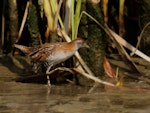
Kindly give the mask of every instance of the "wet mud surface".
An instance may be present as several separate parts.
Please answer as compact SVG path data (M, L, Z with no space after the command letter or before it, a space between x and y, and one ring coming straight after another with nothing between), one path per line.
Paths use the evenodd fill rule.
M12 69L15 67L9 67L8 62L5 65L4 60L0 59L0 113L150 113L150 85L144 81L134 80L124 80L124 85L127 88L114 88L102 85L101 84L97 87L90 93L88 93L92 86L91 84L89 85L88 83L92 83L92 81L84 78L86 82L83 86L79 86L75 85L69 83L65 84L52 85L51 89L48 88L46 84L26 83L16 82L16 77L17 79L20 75ZM138 59L138 66L145 74L149 75L149 63L145 62L140 63ZM111 60L111 64L120 66L123 69L119 71L122 74L127 73L127 67L121 62L115 60Z

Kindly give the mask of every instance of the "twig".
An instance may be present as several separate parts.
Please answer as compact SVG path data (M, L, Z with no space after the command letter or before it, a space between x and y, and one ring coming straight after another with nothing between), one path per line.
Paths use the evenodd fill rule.
M22 21L21 26L19 31L18 36L16 40L16 44L18 42L22 34L23 29L27 18L29 5L30 5L30 1L27 1L26 7Z
M109 36L113 41L113 42L116 46L116 47L121 55L126 64L135 72L140 73L135 64L130 57L122 45L120 41L121 40L126 41L122 38L120 38L121 37L114 32L110 29L109 28L105 23L105 29L107 32L107 33ZM117 35L119 38L119 39L118 40Z
M54 30L56 30L57 29L58 21L59 14L60 10L63 0L60 0L59 3L55 17L54 24Z
M138 51L138 48L142 38L142 36L145 30L150 24L150 22L148 22L144 27L141 33L140 34L139 38L138 36L138 41L136 45L136 49L130 53L130 56L133 56L135 53L137 49Z
M82 71L77 68L73 68L73 70L82 75L90 79L95 81L96 82L106 85L112 86L116 86L114 84L104 81L96 77Z
M4 40L5 26L5 0L3 1L2 12L2 25L1 38L1 43L0 46L1 44L1 49L3 49L4 44Z
M66 7L65 12L66 10L65 14L64 23L64 28L67 33L68 33L71 26L71 24L70 24L72 20L71 21L71 16L72 10L71 12L71 7L73 7L72 1L73 2L75 2L71 0L67 0L66 3ZM73 30L72 32L74 32Z
M100 84L96 82L93 86L93 87L89 89L88 93L92 93L99 85Z
M141 51L139 51L138 49L136 50L137 49L130 44L110 29L109 30L116 40L118 41L118 43L119 43L131 51L135 51L135 54L148 61L148 62L150 62L150 57L147 56L148 56L141 52ZM135 50L136 50L136 51Z

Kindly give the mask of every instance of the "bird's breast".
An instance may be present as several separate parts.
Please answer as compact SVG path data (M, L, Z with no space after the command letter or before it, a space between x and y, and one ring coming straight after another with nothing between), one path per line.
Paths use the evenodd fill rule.
M72 56L73 56L74 52L73 51L69 52L61 51L57 51L59 52L56 52L50 55L47 59L49 62L53 62L54 64L55 65L60 63L63 62L68 59Z

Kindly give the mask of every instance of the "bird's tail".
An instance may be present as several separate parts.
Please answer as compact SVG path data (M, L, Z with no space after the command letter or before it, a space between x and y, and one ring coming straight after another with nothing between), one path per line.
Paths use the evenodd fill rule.
M21 45L15 44L14 43L14 47L19 49L20 50L26 55L27 55L33 52L34 51L33 47L29 47Z

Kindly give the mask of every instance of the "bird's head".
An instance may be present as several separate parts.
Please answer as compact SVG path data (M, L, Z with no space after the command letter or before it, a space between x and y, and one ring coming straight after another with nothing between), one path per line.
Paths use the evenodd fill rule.
M77 49L84 47L89 48L89 47L86 43L84 39L78 38L74 40L76 45Z

